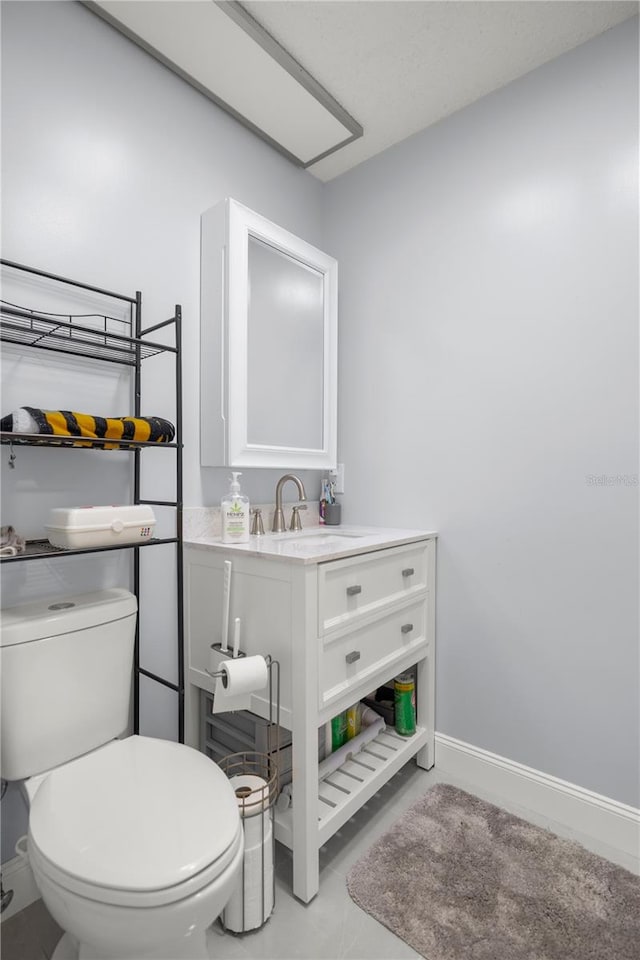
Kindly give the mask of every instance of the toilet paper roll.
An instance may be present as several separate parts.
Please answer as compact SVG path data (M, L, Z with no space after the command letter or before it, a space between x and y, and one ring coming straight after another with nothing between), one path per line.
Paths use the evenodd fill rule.
M361 722L363 727L371 726L379 720L380 715L377 713L369 706L362 704Z
M243 823L245 838L245 853L248 855L255 850L259 850L264 845L265 851L269 848L268 852L271 859L272 819L268 811L257 816L245 819Z
M268 809L270 797L268 784L266 780L256 775L235 775L228 780L235 793L241 817L248 819ZM245 831L245 843L246 841L246 829Z
M261 656L253 656L240 658L231 658L221 661L219 669L224 675L216 679L212 712L217 713L250 708L251 694L264 688L268 681L268 670L265 658Z
M272 845L270 842L264 851L264 868L262 861L262 849L256 849L244 855L244 899L242 879L238 885L224 912L224 922L226 927L234 932L245 932L261 926L271 915L274 906Z
M269 808L269 787L264 779L255 775L236 775L229 779L238 800L239 811L242 816L245 842L242 877L239 884L224 910L224 922L226 927L235 932L244 932L261 926L268 918L273 910L274 903L273 884L273 830L271 812Z

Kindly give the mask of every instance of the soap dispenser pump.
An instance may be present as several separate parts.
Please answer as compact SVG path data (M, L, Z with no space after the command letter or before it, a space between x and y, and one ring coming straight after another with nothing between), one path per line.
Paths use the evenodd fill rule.
M250 508L249 499L241 493L239 480L240 472L233 472L228 493L221 501L221 527L223 543L243 543L249 541L249 522Z

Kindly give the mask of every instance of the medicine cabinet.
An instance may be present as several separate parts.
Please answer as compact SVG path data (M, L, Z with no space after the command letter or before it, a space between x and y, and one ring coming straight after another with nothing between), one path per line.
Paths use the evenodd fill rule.
M268 467L309 469L334 468L336 463L337 401L337 260L229 197L202 215L201 274L201 459L202 466Z

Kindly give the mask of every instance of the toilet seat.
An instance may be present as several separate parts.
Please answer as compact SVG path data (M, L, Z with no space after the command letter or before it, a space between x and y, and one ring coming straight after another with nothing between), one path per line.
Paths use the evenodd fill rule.
M60 888L100 904L131 908L159 907L169 905L185 899L198 893L220 878L226 869L235 862L238 853L242 851L243 835L242 827L239 825L237 834L231 846L222 858L190 879L168 888L145 891L134 891L101 886L84 882L66 873L41 854L29 836L29 859L34 872L43 876Z
M235 796L227 778L215 764L198 751L173 742L135 736L108 745L50 773L35 794L29 817L29 854L35 867L60 886L99 902L142 907L172 902L196 892L215 880L233 860L243 837Z

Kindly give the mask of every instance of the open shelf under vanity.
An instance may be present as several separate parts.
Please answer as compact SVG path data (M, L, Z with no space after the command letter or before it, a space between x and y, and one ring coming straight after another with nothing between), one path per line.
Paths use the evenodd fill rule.
M427 743L428 731L423 727L417 727L415 734L409 738L398 735L393 728L386 729L370 742L359 752L318 784L318 818L317 841L319 848L328 841L353 815L368 800L420 749ZM292 808L284 810L275 809L275 838L293 850L293 827Z

